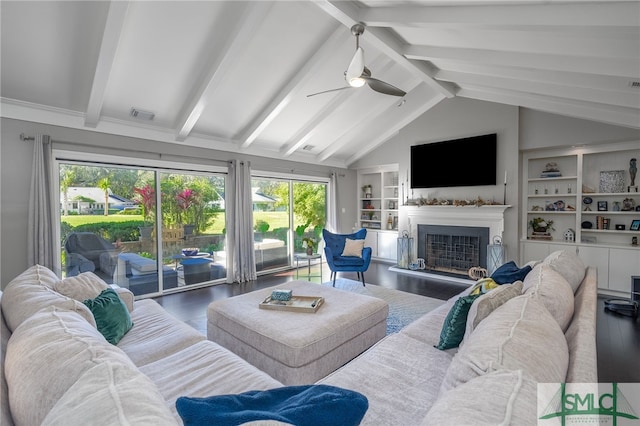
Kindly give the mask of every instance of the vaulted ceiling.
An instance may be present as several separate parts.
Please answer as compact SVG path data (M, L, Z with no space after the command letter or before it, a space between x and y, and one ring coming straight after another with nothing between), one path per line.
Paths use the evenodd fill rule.
M346 167L398 133L404 127L446 98L462 97L495 102L633 128L640 128L640 1L439 0L407 1L10 1L0 1L1 24L1 115L6 117L174 143L312 163ZM310 96L306 95L347 86L344 75L356 51L356 39L350 29L357 21L366 24L358 43L364 50L364 61L372 76L407 92L403 97L381 94L366 86Z

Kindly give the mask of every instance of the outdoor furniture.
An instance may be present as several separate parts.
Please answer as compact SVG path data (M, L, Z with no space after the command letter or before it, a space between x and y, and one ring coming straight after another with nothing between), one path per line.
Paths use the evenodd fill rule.
M300 280L284 284L212 302L207 307L207 338L230 350L286 385L311 384L332 372L357 356L385 336L389 304L381 299L341 290ZM315 313L306 312L260 309L259 304L270 296L275 288L291 290L294 296L311 296L324 298L324 302Z
M158 292L158 273L156 260L144 257L134 253L122 253L117 256L118 259L116 273L114 277L114 283L124 288L128 288L135 296ZM163 288L168 289L178 287L178 273L173 268L163 265Z
M68 236L64 246L67 258L66 265L66 271L68 277L83 272L100 270L110 278L112 277L117 263L117 251L113 245L95 233L89 232L73 232ZM86 261L93 262L93 269L90 268Z
M323 228L323 236L325 243L325 254L328 265L331 271L331 277L334 287L336 278L337 272L356 272L365 286L364 273L368 268L371 260L372 252L371 247L363 247L361 256L351 255L343 255L347 239L354 240L365 240L367 230L363 228L356 232L351 234L335 234Z

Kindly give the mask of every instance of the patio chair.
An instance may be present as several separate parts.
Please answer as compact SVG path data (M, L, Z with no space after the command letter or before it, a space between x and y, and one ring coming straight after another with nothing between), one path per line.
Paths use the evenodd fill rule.
M67 276L77 275L80 272L100 270L112 278L117 260L117 251L113 245L98 235L91 232L73 232L68 236L64 246L67 258L66 267ZM88 266L87 261L93 263L93 270Z
M337 272L356 272L365 287L364 273L368 268L370 264L372 253L371 247L364 247L364 241L367 230L363 228L356 232L351 234L335 234L323 228L323 236L325 243L324 249L327 263L331 271L331 277L334 288Z

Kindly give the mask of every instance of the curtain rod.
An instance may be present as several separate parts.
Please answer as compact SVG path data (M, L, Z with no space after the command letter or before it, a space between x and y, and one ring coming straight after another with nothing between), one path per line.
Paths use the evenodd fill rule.
M31 140L35 140L35 137L31 136L27 136L23 133L21 133L20 136L20 140L23 141Z

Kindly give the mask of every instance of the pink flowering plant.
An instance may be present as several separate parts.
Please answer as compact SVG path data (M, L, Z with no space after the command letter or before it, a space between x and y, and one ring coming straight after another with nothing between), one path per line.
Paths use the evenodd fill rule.
M181 212L179 219L188 222L188 212L189 208L198 202L198 193L192 189L187 188L177 193L175 198L178 206L180 208Z
M147 223L151 223L153 222L152 218L155 207L155 191L151 184L147 183L144 187L140 188L134 188L134 192L136 201L139 202L142 207L144 220Z

